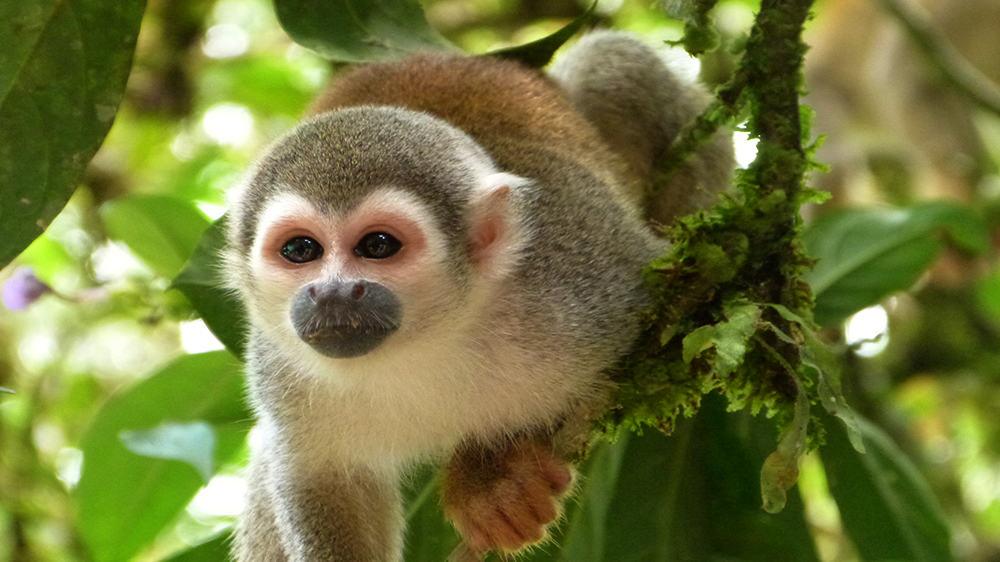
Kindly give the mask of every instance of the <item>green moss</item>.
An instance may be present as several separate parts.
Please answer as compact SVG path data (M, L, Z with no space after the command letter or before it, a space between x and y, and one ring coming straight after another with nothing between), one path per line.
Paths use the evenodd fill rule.
M801 388L808 401L817 402L821 393L837 391L823 381L814 359L819 353L811 319L812 296L801 275L813 263L803 253L797 238L801 224L797 209L803 202L823 199L817 192L804 188L806 171L823 169L813 158L816 146L803 147L812 112L798 106L802 59L806 49L799 37L812 0L764 0L741 65L730 83L721 89L717 100L682 135L658 168L667 177L722 126L732 126L735 120L749 111L748 130L759 141L757 159L736 176L740 200L729 198L710 211L700 212L677 221L666 233L673 243L668 254L650 264L645 276L656 303L647 313L648 328L640 344L618 371L616 405L598 425L610 436L623 429L637 430L647 425L670 433L678 415L694 415L705 392L719 392L726 396L732 409L747 408L770 415L783 430L795 418L795 404ZM822 441L822 427L812 422L808 436L810 445Z

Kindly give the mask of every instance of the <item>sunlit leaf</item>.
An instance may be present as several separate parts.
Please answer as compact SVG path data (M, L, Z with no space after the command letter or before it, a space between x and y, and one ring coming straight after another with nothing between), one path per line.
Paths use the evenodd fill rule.
M429 26L422 8L417 0L275 0L275 8L282 27L298 43L332 60L347 62L360 62L398 58L417 51L457 49Z
M233 292L227 289L223 277L220 257L225 246L225 217L217 221L205 232L193 255L179 275L173 281L172 286L183 292L216 337L231 351L239 357L244 357L245 338L247 322L242 303L238 300Z
M102 206L100 212L109 237L125 243L137 256L158 273L168 278L172 278L179 273L187 260L193 254L202 234L211 224L208 218L190 202L167 195L132 195L111 201Z
M282 114L297 118L301 116L309 102L315 95L315 87L310 87L301 77L299 71L290 66L283 57L246 56L225 61L206 69L200 77L206 103L236 103L266 114Z
M805 276L816 296L815 318L818 323L826 325L839 321L895 292L909 289L942 252L946 239L967 251L984 253L990 244L981 220L971 209L951 202L927 202L905 209L841 209L823 215L805 230L803 239L811 255L819 260L815 268Z
M0 268L8 263L38 237L64 206L80 182L85 168L108 132L121 102L145 5L144 0L83 0L72 2L57 0L17 0L0 2L0 173Z
M224 532L224 533L210 540L189 549L167 559L163 562L229 562L231 559L231 549L232 537L231 532Z
M123 444L129 451L146 457L181 461L189 464L198 471L206 483L210 480L214 472L215 432L208 423L201 421L184 423L167 422L148 429L122 431L119 436Z
M95 562L118 562L129 559L160 532L184 508L204 482L196 471L184 463L136 455L125 448L119 437L122 432L158 426L166 422L203 422L211 425L216 434L215 465L230 460L241 447L249 426L250 414L243 402L243 381L241 364L229 352L220 351L182 357L162 370L110 400L100 411L81 442L84 457L81 477L75 492L81 537Z
M905 560L915 562L946 562L952 559L948 526L941 510L925 481L913 465L884 432L862 419L860 425L867 447L867 454L860 454L852 447L842 426L827 422L827 445L820 450L831 493L837 503L845 531L853 541L863 562Z

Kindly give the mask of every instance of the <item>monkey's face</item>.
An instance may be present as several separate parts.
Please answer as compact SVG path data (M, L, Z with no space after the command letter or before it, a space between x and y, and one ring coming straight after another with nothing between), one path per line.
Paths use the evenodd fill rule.
M322 355L333 358L350 358L369 354L397 334L405 334L452 307L463 291L453 271L449 271L445 240L418 199L405 192L388 188L374 192L354 207L342 212L326 211L290 191L277 196L264 205L252 251L251 262L256 293L250 310L258 324L302 341Z

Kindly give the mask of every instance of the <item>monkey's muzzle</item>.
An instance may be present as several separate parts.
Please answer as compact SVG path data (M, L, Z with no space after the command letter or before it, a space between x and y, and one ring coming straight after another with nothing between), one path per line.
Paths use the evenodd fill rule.
M332 358L349 358L363 355L373 350L399 328L401 319L401 306L397 297L387 288L375 282L361 280L357 281L329 281L311 284L301 289L294 299L291 309L291 321L299 337L319 353Z

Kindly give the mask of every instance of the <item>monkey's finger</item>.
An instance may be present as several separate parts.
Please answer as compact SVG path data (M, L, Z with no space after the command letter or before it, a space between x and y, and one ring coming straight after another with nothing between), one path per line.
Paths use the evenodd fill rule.
M538 457L538 463L541 476L544 477L552 491L556 494L561 494L567 491L570 487L573 481L573 474L569 467L552 457L548 457Z
M553 464L552 466L546 467L543 473L552 491L557 495L565 493L571 487L573 480L573 472L567 467L560 464Z
M497 545L501 548L507 550L517 550L541 538L535 530L538 527L531 522L529 514L523 507L509 504L504 506L499 506L493 522ZM544 532L543 528L538 530Z
M550 488L548 483L538 479L528 483L523 484L520 497L525 508L531 512L533 522L539 525L544 526L556 519L558 515L558 509L557 504L550 492Z
M546 525L555 515L554 508L550 505L554 516L548 519L542 519L535 505L535 498L523 496L516 501L498 507L499 514L514 532L514 535L504 536L509 539L503 547L510 549L517 549L529 544L539 541L544 538Z

